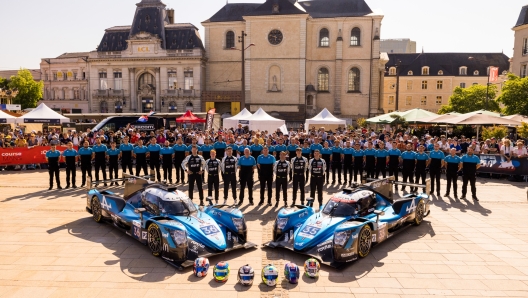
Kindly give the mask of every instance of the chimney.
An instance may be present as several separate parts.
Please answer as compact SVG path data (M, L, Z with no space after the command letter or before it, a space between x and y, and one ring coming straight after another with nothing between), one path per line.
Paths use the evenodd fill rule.
M166 10L169 23L170 24L174 24L174 9L168 9Z

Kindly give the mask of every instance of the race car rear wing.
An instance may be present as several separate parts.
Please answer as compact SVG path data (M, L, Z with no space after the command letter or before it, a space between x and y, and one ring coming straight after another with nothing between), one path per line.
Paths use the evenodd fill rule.
M97 181L93 181L91 177L87 177L86 189L91 190L93 185L97 185L102 183L106 183L121 182L125 181L125 189L124 198L131 194L145 187L149 184L154 183L155 178L155 174L154 170L150 170L150 175L146 176L135 176L128 174L124 173L122 178L113 179Z
M386 178L380 179L376 179L363 177L363 185L369 187L390 199L393 199L394 189L393 185L410 186L412 191L413 187L417 190L421 188L425 189L425 194L429 195L431 187L431 180L426 178L425 184L421 184L407 183L395 181L394 175Z

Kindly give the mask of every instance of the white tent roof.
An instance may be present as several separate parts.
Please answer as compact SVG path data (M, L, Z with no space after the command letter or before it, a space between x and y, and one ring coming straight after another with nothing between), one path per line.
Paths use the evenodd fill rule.
M37 108L30 112L22 116L17 118L17 123L57 123L55 124L61 123L70 122L70 119L61 115L53 110L43 103L41 103Z
M312 118L311 119L307 119L305 123L305 127L310 127L310 125L319 124L329 124L346 125L346 120L344 120L337 118L332 114L325 108L319 113L319 114Z
M238 124L239 124L239 120L245 120L251 117L253 114L245 108L243 110L236 115L228 118L223 119L223 127L228 129L231 128L237 128Z
M274 132L283 125L285 124L285 121L273 117L268 114L261 108L250 117L243 120L249 121L249 130L258 130L262 131L266 130L271 133Z
M12 116L0 110L0 124L5 123L12 124L10 123L15 123L17 117Z

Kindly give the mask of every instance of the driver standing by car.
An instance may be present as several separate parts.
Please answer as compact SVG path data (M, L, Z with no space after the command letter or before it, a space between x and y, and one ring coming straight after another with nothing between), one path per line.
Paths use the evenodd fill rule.
M46 154L46 160L48 163L49 179L49 183L50 185L49 190L52 190L53 186L53 176L55 176L56 181L57 185L57 189L63 189L60 185L59 170L59 160L61 155L60 151L56 151L56 145L51 144L51 150L47 151Z
M193 201L194 185L196 182L199 193L200 202L200 206L204 206L203 200L204 198L202 184L202 174L206 165L204 160L202 156L198 155L198 145L191 145L191 154L186 157L182 163L181 167L188 173L189 191L189 198Z
M227 202L227 198L230 185L232 189L232 195L234 200L234 204L236 204L237 195L236 194L236 172L237 158L232 155L233 151L233 147L227 147L226 153L227 155L222 159L221 166L222 172L224 176L224 204L228 203Z
M309 161L309 171L311 175L310 188L310 196L315 199L315 193L317 190L317 197L320 208L323 203L323 185L325 177L324 176L327 166L325 161L320 158L320 152L317 148L314 152L314 158Z
M219 195L219 175L220 171L219 170L221 161L216 158L216 150L212 149L209 153L210 154L210 158L204 162L206 164L205 168L208 174L208 195L210 198L214 187L215 198L215 202L218 203Z
M297 191L300 190L300 194L301 204L304 205L305 195L305 183L306 185L305 176L308 169L308 160L302 156L302 150L299 146L296 150L296 155L298 155L291 160L291 166L293 174L293 198L292 207L294 207L296 203Z
M277 207L279 203L280 197L281 188L283 192L284 206L287 207L287 195L288 173L290 170L290 163L286 159L286 151L280 151L280 160L276 161L274 165L274 172L276 176L276 202L275 207Z

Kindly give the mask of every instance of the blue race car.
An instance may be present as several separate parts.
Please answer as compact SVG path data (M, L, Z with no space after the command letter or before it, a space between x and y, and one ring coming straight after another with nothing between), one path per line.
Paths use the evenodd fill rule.
M148 246L154 256L162 258L170 264L179 269L193 265L195 259L199 257L207 257L237 249L257 247L252 243L247 241L247 227L242 212L233 206L221 205L213 205L212 200L208 197L209 205L203 211L195 204L182 191L138 177L128 176L126 180L124 198L108 191L89 190L87 196L87 211L92 214L94 220L98 223L109 222L135 239Z
M389 178L346 189L332 196L321 211L317 212L312 208L313 198L308 200L308 206L298 205L291 208L283 208L279 211L273 227L273 240L263 245L272 248L284 248L319 259L324 264L338 268L349 262L365 257L369 254L373 245L381 243L412 224L420 225L429 212L430 201L427 194L410 194L396 201L391 200L393 180ZM419 185L410 185L415 187Z

